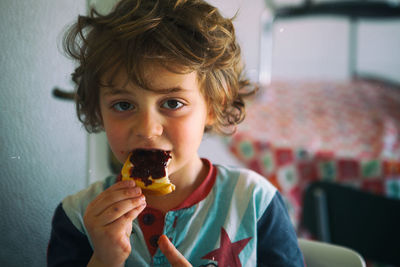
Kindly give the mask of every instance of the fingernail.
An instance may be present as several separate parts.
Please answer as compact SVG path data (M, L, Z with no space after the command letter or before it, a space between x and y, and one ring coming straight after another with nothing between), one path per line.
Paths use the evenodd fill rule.
M123 182L124 186L131 187L135 186L135 182L132 180L126 180L124 181Z
M164 235L161 235L158 239L157 243L159 246L160 243L161 237L162 239Z
M141 194L141 188L139 187L135 187L134 189L136 194Z

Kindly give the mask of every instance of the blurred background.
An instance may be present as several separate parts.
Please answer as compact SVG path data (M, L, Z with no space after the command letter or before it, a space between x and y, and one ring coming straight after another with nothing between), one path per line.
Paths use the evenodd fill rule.
M210 0L226 16L232 17L237 13L235 24L249 79L260 84L260 92L248 102L248 114L235 135L229 138L206 135L198 153L216 163L248 167L264 175L279 189L285 198L293 224L300 235L316 239L318 233L303 223L303 196L314 181L325 181L343 185L387 199L400 199L400 55L400 22L399 1L315 1L280 0L274 1L252 0ZM74 89L70 77L75 65L61 52L62 32L81 14L87 14L90 5L106 13L116 1L106 0L71 1L29 0L21 1L1 0L0 5L1 52L0 57L0 157L1 175L0 266L44 266L52 215L57 205L63 198L112 173L110 155L104 134L88 135L77 120L73 102L53 95L55 87L69 93ZM398 231L391 234L399 240Z

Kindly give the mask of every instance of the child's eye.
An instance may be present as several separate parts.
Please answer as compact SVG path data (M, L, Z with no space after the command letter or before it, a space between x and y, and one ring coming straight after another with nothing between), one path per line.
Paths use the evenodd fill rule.
M134 108L134 106L128 102L119 102L115 104L112 107L116 110L120 112L126 111L130 110Z
M172 109L172 110L181 108L184 104L183 103L179 101L174 99L172 99L165 101L162 105L162 107L168 109Z

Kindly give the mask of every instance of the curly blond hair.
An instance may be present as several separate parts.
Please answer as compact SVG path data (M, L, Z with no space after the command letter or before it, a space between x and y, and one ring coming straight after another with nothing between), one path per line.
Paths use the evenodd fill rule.
M77 60L79 64L72 75L73 81L77 84L76 99L76 107L79 120L83 123L88 132L97 132L102 130L102 121L99 104L99 93L101 85L101 79L109 70L124 68L133 82L142 87L146 88L143 70L143 64L150 61L154 61L173 71L196 71L201 85L202 92L211 108L215 118L215 123L204 131L214 130L219 133L230 134L234 132L235 126L243 120L245 115L245 107L243 97L252 91L248 80L243 77L243 65L241 59L240 48L236 40L232 19L224 18L216 8L201 0L121 0L109 14L103 15L92 9L89 16L79 16L78 21L67 31L64 41L64 48L68 55ZM170 67L179 66L179 70Z

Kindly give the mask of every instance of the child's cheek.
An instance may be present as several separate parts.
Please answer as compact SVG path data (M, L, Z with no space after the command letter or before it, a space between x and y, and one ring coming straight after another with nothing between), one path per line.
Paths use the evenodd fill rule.
M122 133L118 131L108 132L106 131L108 142L109 145L111 150L114 154L117 159L121 162L123 162L129 152L127 150L129 145L125 144L125 140Z
M175 124L175 127L171 127L170 134L171 138L173 138L174 146L178 146L181 149L186 150L191 153L196 152L198 147L200 144L203 134L204 128L202 122L201 124L201 119L197 118L194 120L181 121Z

